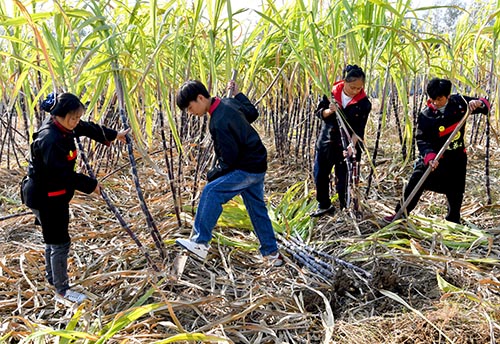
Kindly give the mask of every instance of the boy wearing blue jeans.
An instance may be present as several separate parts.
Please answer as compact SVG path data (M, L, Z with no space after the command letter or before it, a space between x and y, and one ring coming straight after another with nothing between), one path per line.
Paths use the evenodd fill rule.
M282 265L283 261L278 251L276 238L268 215L264 197L264 180L267 167L267 152L258 134L250 124L258 118L258 111L245 95L239 92L235 83L230 81L229 87L234 89L235 98L227 98L211 97L207 89L199 80L189 80L182 85L177 94L176 101L179 108L193 115L202 116L208 113L210 117L209 130L214 143L216 158L214 165L207 173L208 182L203 190L195 218L193 232L190 239L177 239L176 243L202 259L206 258L209 248L209 243L212 238L212 232L223 210L222 206L237 195L241 195L260 243L260 251L265 260L276 266Z

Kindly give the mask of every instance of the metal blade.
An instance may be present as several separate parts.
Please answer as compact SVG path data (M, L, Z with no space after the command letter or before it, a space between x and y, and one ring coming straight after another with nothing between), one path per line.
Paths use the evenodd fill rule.
M172 274L176 279L180 279L184 271L188 256L187 254L180 254L174 259L172 267Z

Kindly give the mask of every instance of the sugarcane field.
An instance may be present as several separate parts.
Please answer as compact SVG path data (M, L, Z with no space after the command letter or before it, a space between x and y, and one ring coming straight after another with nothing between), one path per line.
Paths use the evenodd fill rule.
M0 343L295 343L354 344L391 343L495 344L500 342L500 125L497 107L500 100L500 0L276 0L147 0L143 1L91 0L1 0L0 13Z

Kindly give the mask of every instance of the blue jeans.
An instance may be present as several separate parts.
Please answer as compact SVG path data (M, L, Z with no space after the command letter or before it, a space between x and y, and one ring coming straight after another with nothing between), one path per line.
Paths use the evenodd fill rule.
M69 287L69 281L67 271L67 263L70 246L70 242L59 245L54 245L46 244L45 249L46 277L49 283L55 287L58 293L63 294Z
M242 197L256 234L260 243L260 251L263 256L276 252L278 248L276 239L264 200L264 181L265 173L251 173L240 170L235 170L208 183L203 190L195 218L193 233L191 240L197 243L207 244L212 238L212 232L223 210L222 205L226 203L234 197L241 194Z

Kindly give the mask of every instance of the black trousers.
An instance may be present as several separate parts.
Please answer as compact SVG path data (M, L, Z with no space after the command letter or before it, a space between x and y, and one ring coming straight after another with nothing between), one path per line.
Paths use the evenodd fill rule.
M430 173L427 179L416 193L404 211L408 214L415 208L421 196L426 189L432 191L446 195L448 212L445 218L451 222L460 223L460 210L462 205L465 186L465 179L467 159L465 153L461 154L445 155L439 162L438 168ZM420 159L416 162L414 170L407 186L404 192L404 202L413 191L424 174L427 168ZM397 213L400 209L402 204L398 204L396 208Z
M334 159L329 159L322 154L317 153L315 158L314 171L314 179L316 187L316 198L321 209L326 209L331 206L330 189L330 179L332 170L334 167L335 179L335 187L338 197L341 209L346 207L347 183L347 167L345 161L334 161Z
M69 203L65 202L49 202L40 207L39 212L42 229L43 238L45 243L51 245L58 245L70 242L70 238L68 230L69 224Z

